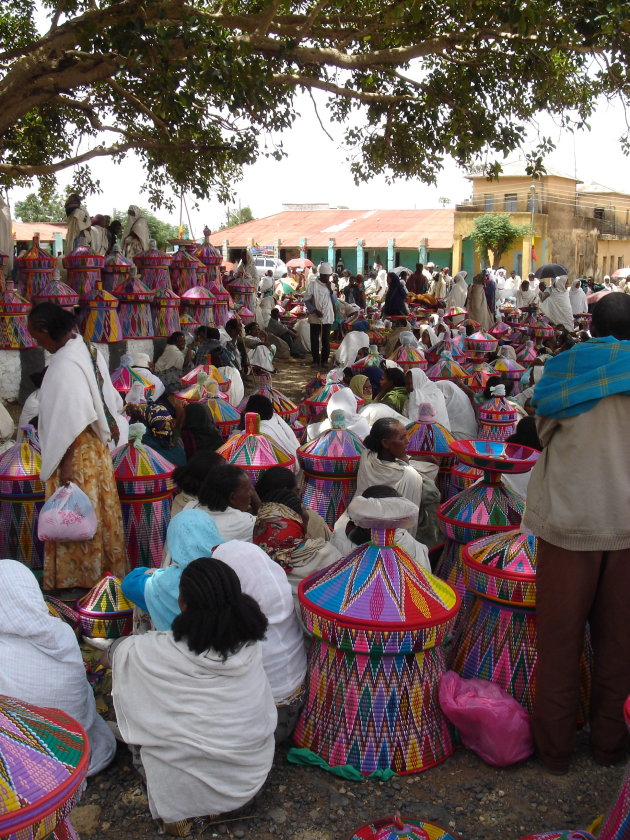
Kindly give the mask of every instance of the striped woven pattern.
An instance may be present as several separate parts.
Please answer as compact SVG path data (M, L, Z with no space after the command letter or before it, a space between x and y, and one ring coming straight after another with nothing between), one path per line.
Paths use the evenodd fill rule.
M356 475L340 475L334 478L318 475L305 470L302 498L305 507L318 513L332 530L339 517L345 512L356 491Z
M272 403L274 412L284 419L287 423L292 423L297 419L300 408L287 397L279 391L269 385L264 385L252 393L260 394L269 398ZM245 411L247 403L249 397L245 397L237 407L237 410L241 413Z
M115 370L111 375L112 384L117 391L122 394L127 394L135 383L140 382L143 386L146 397L153 391L153 383L144 376L137 369L123 365Z
M241 467L249 473L252 482L256 482L264 470L272 466L278 465L292 468L295 463L295 458L280 447L269 437L263 434L250 434L246 432L240 432L235 434L221 447L217 451L227 462Z
M49 612L53 616L59 618L71 626L76 633L80 625L79 615L69 604L60 599L50 595L44 595L44 599Z
M122 330L116 309L118 303L107 300L90 299L87 303L87 311L83 312L82 329L83 336L89 341L104 343L112 343L122 340Z
M168 289L159 289L151 306L153 322L153 335L157 337L167 337L176 331L180 331L180 325L179 306L180 298Z
M465 548L463 555L467 588L487 599L510 604L518 604L528 607L536 607L536 562L538 541L535 536L517 531L490 536L469 543Z
M452 379L460 378L465 380L468 375L465 369L456 361L452 358L444 356L427 370L427 375L431 380Z
M169 269L172 289L180 296L189 289L194 288L197 284L197 276L196 269L197 261L195 257L188 253L181 247L172 258Z
M79 304L79 296L71 287L59 280L51 279L41 290L33 294L32 299L34 303L47 302L51 302L63 307L73 307Z
M125 536L125 541L130 567L135 568L141 566L160 568L167 529L170 518L170 511L172 499L172 490L167 493L150 497L144 496L135 500L121 497L121 506Z
M489 333L484 332L480 330L471 334L464 339L464 345L465 349L474 353L489 353L495 351L498 345L498 339Z
M63 712L53 709L40 709L3 696L0 700L0 836L5 840L47 840L58 824L67 817L77 797L88 767L89 747L87 736L79 724ZM63 828L60 837L64 836Z
M396 350L389 358L401 367L405 371L417 368L423 370L427 369L428 364L423 353L419 350L410 346L403 345Z
M37 536L37 519L44 502L44 486L38 477L41 466L41 452L37 435L33 427L27 426L20 429L17 443L0 456L0 521L3 525L0 529L0 552L2 556L19 560L34 570L43 569L44 546Z
M458 840L455 836L439 825L421 820L404 816L397 820L393 817L385 817L376 819L356 829L347 840Z
M133 618L133 604L126 599L122 592L120 580L111 574L107 574L95 587L77 602L77 609L80 619L82 632L89 636L103 638L116 638L122 635L127 635L132 632Z

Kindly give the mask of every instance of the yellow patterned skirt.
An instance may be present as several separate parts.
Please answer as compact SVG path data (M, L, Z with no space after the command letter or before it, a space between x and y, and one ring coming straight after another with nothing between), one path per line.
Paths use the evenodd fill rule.
M46 542L43 586L45 590L73 588L91 588L102 579L108 571L122 578L128 570L122 515L109 449L97 436L89 426L77 437L73 460L73 473L76 484L84 491L91 501L96 512L98 523L95 535L91 540L76 542ZM59 487L59 467L45 483L45 495L47 500Z

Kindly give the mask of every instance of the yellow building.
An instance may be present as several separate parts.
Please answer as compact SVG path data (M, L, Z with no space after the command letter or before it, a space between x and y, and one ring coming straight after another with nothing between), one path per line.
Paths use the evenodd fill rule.
M501 256L501 263L509 273L513 269L522 277L548 261L567 265L574 277L588 275L600 277L630 262L630 196L615 192L598 184L584 184L578 179L548 168L546 174L536 180L527 175L522 161L504 164L502 176L490 181L482 172L471 171L468 176L472 185L472 198L456 207L454 229L453 270L464 269L473 274L480 270L482 262L476 251L472 235L475 219L486 213L509 213L513 224L530 227L534 236L526 235L512 250Z

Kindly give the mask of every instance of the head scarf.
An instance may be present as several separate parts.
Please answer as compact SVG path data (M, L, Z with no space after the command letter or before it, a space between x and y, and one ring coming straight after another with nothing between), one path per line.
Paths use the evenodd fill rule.
M223 442L222 437L213 422L208 408L205 404L199 402L186 405L184 423L182 427L182 439L188 458L200 450L216 450Z
M363 399L367 402L369 402L373 399L372 386L367 376L363 374L359 374L352 377L350 381L349 386L353 393L358 397Z
M470 439L477 437L477 421L474 409L467 395L460 387L450 380L440 380L435 383L436 387L443 393L450 424L450 432L458 439Z
M289 507L277 502L266 502L260 506L254 527L252 542L263 550L288 573L292 571L299 563L294 555L297 549L303 546L306 540L306 529L301 516ZM324 542L319 540L311 542Z
M436 422L442 425L450 431L450 422L443 393L440 390L435 383L431 382L425 373L421 370L416 368L411 371L413 390L409 395L408 412L408 416L411 421L416 422L418 418L419 407L421 403L431 403L435 409L436 417Z
M167 543L172 562L172 566L162 569L157 569L148 578L144 592L145 600L154 625L157 630L170 630L173 620L180 612L178 601L180 580L183 569L193 561L199 558L212 556L214 547L224 542L211 516L200 510L191 509L182 511L171 519L167 531Z

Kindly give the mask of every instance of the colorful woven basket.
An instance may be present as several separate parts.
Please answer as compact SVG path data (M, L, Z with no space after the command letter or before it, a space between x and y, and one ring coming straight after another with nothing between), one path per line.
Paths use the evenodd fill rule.
M457 840L457 837L442 827L436 824L413 818L395 815L376 819L359 827L346 840Z
M67 309L72 309L79 304L79 295L69 286L53 275L53 279L40 290L32 295L33 304L38 304L44 302L50 302Z
M174 395L175 399L183 403L189 403L207 400L213 396L212 382L216 383L220 391L225 391L229 389L230 383L220 372L214 365L203 365L196 368L180 380L183 384L188 379L188 386Z
M366 367L379 367L384 360L384 357L378 353L376 344L370 345L368 354L361 358L351 365L352 372L355 374L359 374L363 372Z
M41 458L41 449L35 428L28 425L19 428L16 444L0 455L0 521L3 525L0 529L0 556L12 558L21 561L34 571L43 569L44 561L44 545L37 536L37 519L44 502L44 483L40 480Z
M507 341L513 333L512 327L504 321L499 321L488 330L488 334L497 339L498 340Z
M517 360L522 364L528 366L537 358L537 353L533 341L527 340L521 349L517 351Z
M116 638L127 635L131 635L133 631L133 604L126 599L122 592L120 579L108 572L105 577L91 590L84 596L77 601L76 610L79 616L82 634L89 637L104 638Z
M115 389L121 394L125 395L130 391L132 386L136 383L142 384L147 399L152 393L155 385L149 380L139 371L127 364L123 364L111 373L111 379Z
M505 376L508 379L518 382L522 373L524 372L525 368L523 365L518 362L506 357L499 357L492 365L497 374Z
M97 282L101 281L101 273L104 263L104 256L93 252L86 244L82 244L63 257L63 264L67 271L68 284L79 294L80 300L86 300L89 293L95 289Z
M304 624L313 637L308 654L307 697L292 738L297 746L316 752L330 767L349 764L366 775L388 767L398 773L418 773L446 759L453 751L449 728L440 708L436 692L445 665L440 645L452 626L461 602L450 586L419 569L395 541L395 529L373 528L370 542L299 583L298 594Z
M156 337L168 337L174 332L180 331L180 318L179 314L180 298L169 288L157 288L154 299L151 305L153 324L153 335Z
M322 387L314 392L304 400L304 405L308 410L310 417L315 418L325 411L326 406L332 395L346 386L336 382L328 382Z
M70 626L76 634L80 628L80 622L78 613L66 602L60 599L50 595L44 595L44 600L50 614L55 617L59 618Z
M215 327L213 316L214 297L208 289L198 285L196 285L184 291L181 295L181 308L182 314L188 314L195 323L209 327Z
M313 440L299 447L297 457L304 473L304 481L302 497L305 506L319 513L331 529L348 506L356 490L356 481L361 455L365 450L363 443L353 432L345 428L345 417L342 411L339 419L333 411L332 428L321 434Z
M118 301L116 297L103 289L102 281L99 280L92 291L87 293L83 302L84 307L81 320L82 332L85 338L90 341L99 343L112 343L122 340L122 329L117 311Z
M483 404L478 410L479 430L479 438L483 440L498 441L503 441L515 432L519 416L517 410L502 396L492 398Z
M39 236L34 236L30 250L15 259L15 264L17 271L18 290L30 301L46 287L49 283L53 281L56 261L53 255L39 247Z
M401 367L405 371L417 368L423 371L427 369L428 365L427 361L424 355L420 350L407 345L403 345L396 350L389 358Z
M27 321L31 306L29 302L16 291L12 280L6 280L5 287L0 293L0 350L9 349L21 349L35 347L36 343L28 331Z
M498 339L491 334L481 331L477 331L468 336L464 340L464 344L465 350L477 354L479 353L488 354L495 351L498 345Z
M236 433L221 447L217 451L228 463L236 465L247 471L254 485L262 473L271 466L283 466L291 469L295 468L295 457L284 450L270 437L260 432L260 415L248 412L245 416L245 428L243 432Z
M119 301L118 313L121 325L123 338L145 338L153 336L153 324L150 304L154 297L154 292L135 276L130 276L112 290ZM135 273L135 266L132 267Z
M49 840L59 828L60 836L76 837L68 819L71 811L81 795L89 763L90 747L87 735L79 723L60 710L39 708L5 696L0 698L0 837L4 840Z
M169 266L172 289L181 297L187 291L197 285L197 259L181 247L173 256Z
M297 420L300 408L287 397L276 389L268 385L264 385L252 393L262 395L268 397L272 403L274 412L287 422L291 424ZM237 407L237 409L241 414L245 411L247 403L249 397L245 397Z
M427 375L432 381L459 379L466 380L468 376L467 371L446 352L439 360L427 370Z
M141 442L147 427L140 423L131 425L129 431L129 443L117 448L112 454L114 470L122 510L127 552L131 568L139 566L160 567L167 528L170 517L170 508L175 487L172 477L175 466L150 447Z
M445 321L449 322L454 327L459 326L466 318L468 314L468 310L461 307L450 307L445 313L443 317Z
M135 271L135 267L133 262L123 255L117 242L113 247L112 253L105 258L104 264L101 273L101 278L103 282L103 286L107 291L115 293L119 296L116 292L116 287L127 282Z
M156 291L162 289L172 290L171 279L169 269L172 260L172 256L156 248L156 240L151 239L149 242L149 249L138 254L133 258L134 262L141 274L142 282L150 288Z
M450 444L454 441L452 434L441 424L434 422L416 422L409 425L406 430L407 440L407 455L413 459L422 459L429 456L438 462L439 470L436 482L443 499L447 492L451 469L456 459L450 448Z

